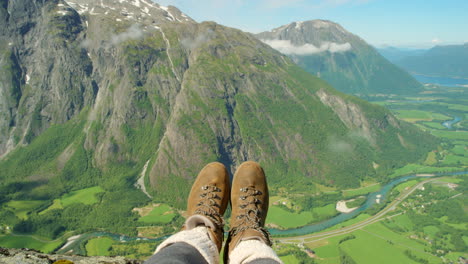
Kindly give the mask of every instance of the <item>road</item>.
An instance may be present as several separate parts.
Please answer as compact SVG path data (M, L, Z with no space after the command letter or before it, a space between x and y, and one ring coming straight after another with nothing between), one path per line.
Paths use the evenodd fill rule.
M363 228L371 224L390 218L394 217L403 213L400 213L385 217L386 214L396 209L399 204L403 201L416 190L421 187L425 184L429 182L437 180L437 178L425 180L419 183L407 191L401 194L393 201L382 210L376 214L362 221L352 225L336 230L319 232L302 236L281 238L274 239L282 243L294 243L294 244L307 242L308 243L317 241L349 233Z

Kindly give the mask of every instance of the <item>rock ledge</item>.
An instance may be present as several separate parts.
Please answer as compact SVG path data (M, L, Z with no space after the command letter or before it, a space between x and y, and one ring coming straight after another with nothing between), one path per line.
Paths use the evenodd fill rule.
M103 257L105 256L88 257L72 255L65 255L45 254L41 252L34 250L25 248L21 249L15 249L1 248L0 246L0 263L5 264L19 264L17 263L26 264L104 264L102 263L111 264L138 264L143 263L143 261L137 260L127 259L123 257L115 256L117 257Z

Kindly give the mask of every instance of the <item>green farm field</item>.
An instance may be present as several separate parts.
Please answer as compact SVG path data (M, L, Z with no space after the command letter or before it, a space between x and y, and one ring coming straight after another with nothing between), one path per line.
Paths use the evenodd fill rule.
M88 256L109 256L109 250L111 247L114 240L108 237L98 237L100 238L96 238L89 240L86 244L86 251Z
M14 200L7 203L5 209L13 211L16 216L21 219L26 219L28 218L28 214L38 208L45 203L43 202L45 201L28 201Z
M455 155L453 154L449 154L448 156L447 154L442 162L442 163L446 165L468 165L468 157L464 156Z
M443 172L456 171L460 170L460 168L455 166L445 167L434 167L425 165L415 164L409 164L405 166L396 170L395 171L390 177L393 178L399 177L405 175L422 173L432 173Z
M334 204L330 204L322 207L313 208L312 211L306 211L298 213L288 211L285 209L278 206L271 206L270 205L266 222L268 224L273 224L283 228L293 228L303 226L318 220L333 216L337 213Z
M306 225L311 222L314 218L311 212L306 212L296 213L290 212L280 207L276 206L270 206L268 211L268 215L266 221L267 224L273 224L279 226L283 228L293 228Z
M284 263L293 264L300 264L299 260L293 255L288 255L284 256L280 256L280 258Z
M100 193L105 191L99 186L94 186L96 187L92 187L71 192L71 193L64 195L61 199L61 204L65 207L73 203L81 203L89 205L92 204L97 203L98 201L96 197L96 194Z
M399 234L389 229L380 223L375 223L363 229L355 231L351 233L313 242L309 242L304 245L315 251L317 256L316 263L323 263L327 264L340 263L340 259L344 252L349 257L356 263L418 263L405 254L405 250L411 250L412 254L431 263L441 263L440 259L425 251L429 244L425 244L409 238L405 235Z
M307 237L303 245L316 252L315 263L328 264L343 263L343 258L352 263L444 263L444 259L449 262L457 263L460 257L468 258L466 253L468 239L466 222L452 222L463 214L463 209L458 213L451 211L448 216L437 217L434 207L438 200L443 201L448 197L456 197L453 201L453 206L465 206L466 196L456 189L452 190L447 187L447 183L465 184L462 176L440 178L429 186L425 185L430 191L419 190L403 203L393 212L389 212L386 216L394 216L388 219L368 225L363 228L347 234L316 240ZM440 147L428 153L427 157L419 163L408 164L394 171L388 178L394 178L412 174L426 174L465 170L468 166L468 132L458 123L453 124L451 130L441 124L445 121L452 120L455 115L465 120L468 116L467 110L468 98L448 93L442 95L438 94L434 95L434 101L413 103L410 99L394 100L378 103L389 108L402 120L412 122L440 139L441 143ZM361 214L356 217L320 232L336 231L342 228L366 220L371 215ZM342 191L345 198L368 193L380 189L372 186ZM409 187L415 186L421 179L414 179L395 186L394 190L400 193ZM430 192L431 197L424 198ZM413 213L408 214L408 210ZM459 236L454 238L455 234Z
M468 239L466 235L467 224L462 222L452 222L466 214L462 209L454 211L453 208L466 208L466 195L461 194L457 189L451 190L446 187L437 187L431 194L436 193L435 198L444 201L445 197L456 198L449 203L452 210L444 209L437 209L433 198L425 200L424 191L420 191L420 199L410 199L400 210L410 209L413 213L409 215L405 213L382 223L378 230L373 230L378 226L374 224L363 229L356 240L362 237L369 240L366 244L373 247L377 245L388 248L387 252L382 252L371 258L376 263L386 263L384 259L377 259L379 254L390 255L398 260L393 263L412 263L416 260L424 259L429 263L437 263L450 262L454 263L459 262L459 256L468 257L466 253L454 253L462 248L466 249ZM390 109L396 116L404 121L412 122L441 140L440 148L429 153L425 161L419 164L409 164L396 170L390 177L392 178L415 173L431 173L467 170L468 166L468 130L465 125L468 117L468 105L467 88L456 88L433 86L433 88L423 101L417 102L412 99L391 100L378 103ZM363 256L362 249L351 241L342 244L347 247L345 251L351 256L356 263L369 263ZM463 176L443 178L434 182L431 186L444 186L448 183L464 184ZM416 184L415 180L398 185L395 190L401 191L407 187ZM456 116L462 120L448 128L441 123L455 119ZM392 241L393 245L377 240L376 236L372 237L371 232ZM412 255L410 260L408 254L402 251L402 246L406 246ZM429 245L423 237L431 237L433 245ZM379 246L371 249L369 255L379 251ZM458 237L452 237L460 234L465 234ZM409 236L415 238L408 241ZM462 237L465 241L460 243ZM452 235L446 235L448 231ZM441 259L437 255L444 256ZM392 233L385 232L386 229ZM438 216L436 212L440 212Z
M98 202L96 195L105 191L99 186L94 186L96 187L92 187L71 192L62 196L60 199L54 199L52 204L47 208L38 214L42 215L54 209L62 209L65 207L75 203L82 203L88 205L94 204Z
M467 145L458 144L451 149L451 152L457 155L464 156L468 156L468 143L467 141Z
M429 237L435 241L440 239L440 234L451 228L458 230L466 230L467 225L444 216L436 218L433 224L421 227L416 233L418 223L414 216L408 216L406 207L400 207L396 211L388 213L393 218L368 225L364 228L345 234L316 241L307 238L304 245L318 254L315 263L341 263L343 257L347 257L358 263L418 263L415 259L423 259L430 263L441 263L441 258L436 256L431 247L422 237ZM429 152L426 158L417 163L409 164L394 171L386 180L404 175L420 173L422 174L462 170L468 168L468 132L456 123L451 130L440 124L457 116L467 118L466 108L462 103L451 104L447 98L439 97L440 102L431 102L414 104L405 102L385 102L384 105L393 111L402 122L410 121L442 140L440 147ZM383 185L373 178L364 178L360 188L341 190L317 184L311 188L311 192L295 196L289 194L287 189L278 192L270 200L270 207L266 224L285 229L294 228L321 221L336 215L335 201L366 195L379 190ZM4 208L12 212L20 219L36 216L47 216L54 209L70 209L78 203L86 205L90 208L101 206L108 199L106 206L113 206L112 198L119 194L110 195L108 188L104 189L98 186L76 190L49 201L12 200L4 204ZM131 258L146 259L152 252L154 244L122 243L107 237L94 237L79 245L87 251L79 254L96 255L124 255ZM138 219L137 225L164 228L179 220L177 211L163 203L148 210L138 218L131 212L130 218ZM47 252L51 252L62 244L62 240L51 241L10 234L0 236L0 245L11 247L28 247ZM322 232L336 230L365 220L372 216L364 212L356 217L325 230ZM446 242L451 253L444 254L449 260L456 261L456 248L452 242ZM400 192L417 184L419 180L412 180L399 185L394 189ZM301 259L292 254L281 256L285 263L301 263ZM311 198L309 205L320 201L320 206L305 207L301 201L304 197ZM449 177L446 182L462 184L462 178ZM452 236L444 236L445 241L451 241ZM328 200L318 200L324 197L333 197ZM462 236L463 241L468 241L468 236ZM452 192L450 198L460 193ZM410 250L413 255L407 255L406 250ZM142 205L136 204L130 208L135 208ZM304 208L312 208L307 210L299 211ZM415 202L409 198L408 203Z
M344 190L343 193L344 197L352 197L362 195L366 195L366 194L378 191L381 187L381 184L372 184L374 185L369 185L369 186L356 189Z
M45 240L41 241L31 236L7 235L0 235L0 244L2 247L13 248L30 248L34 249L39 250L45 253L50 253L57 249L63 242L62 240L58 240L47 242Z
M425 120L423 121L442 120L449 120L451 116L449 116L434 112L417 110L398 110L394 112L399 118L412 122Z
M169 223L173 220L176 215L169 206L165 204L161 204L160 206L156 207L147 215L140 218L139 218L138 222L148 223L161 224L165 224Z
M50 206L46 209L38 213L41 215L42 215L54 209L63 209L63 207L62 203L60 199L54 199L54 200L51 206Z
M438 137L448 139L459 140L468 141L468 131L442 131L437 130L430 132L434 135Z
M413 186L419 182L419 180L411 180L404 182L395 187L394 189L398 191L399 192L401 192L407 188L409 188Z
M436 129L445 129L445 127L439 122L430 122L422 121L424 122L421 122L417 125L419 125L420 123L421 127L426 127Z
M398 235L394 235L390 230L386 229L374 231L370 231L367 229L357 231L353 233L356 237L356 239L349 240L341 244L341 248L357 263L369 264L374 263L386 263L390 264L397 263L419 263L405 256L405 250L410 250L414 254L425 259L430 263L440 263L441 260L423 251L425 250L416 242L411 243L410 239L403 240L405 237Z
M433 218L438 214L430 208L429 202L437 204L445 200L446 195L451 197L461 192L446 187L446 183L455 182L466 185L466 176L461 176L441 178L425 185L426 189L421 189L412 194L405 202L400 204L396 212L389 213L394 217L370 224L346 234L342 234L318 239L310 238L303 243L306 247L316 252L315 263L342 263L343 258L352 263L444 263L444 258L456 263L459 257L467 257L468 255L459 251L466 248L466 242L468 238L465 231L467 226L462 219L460 223L453 223L454 216L459 217L458 213L452 211L449 215L438 218ZM361 215L342 224L345 226L359 222L370 216ZM416 184L417 179L399 184L395 189L401 189ZM403 212L404 208L422 208L420 209L411 209L411 216ZM453 206L460 202L464 199L460 197L455 200ZM339 228L335 227L322 231L327 232L341 228L341 224ZM459 237L454 239L455 234Z
M406 232L410 230L414 229L414 225L411 220L406 214L401 214L403 215L399 215L383 222L385 226L391 229L400 230Z

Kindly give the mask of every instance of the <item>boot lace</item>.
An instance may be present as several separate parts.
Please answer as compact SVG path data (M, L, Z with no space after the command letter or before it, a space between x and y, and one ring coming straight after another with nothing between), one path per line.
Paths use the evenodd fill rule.
M262 220L261 219L262 212L258 206L263 202L255 196L262 195L262 192L251 187L245 187L240 189L244 194L240 196L240 199L245 202L239 204L239 207L244 211L236 217L240 221L237 226L232 228L229 232L229 236L232 237L244 231L249 229L253 229L260 232L260 233L269 246L271 246L271 238L269 232L263 227L261 225Z
M203 215L210 219L216 226L222 229L224 224L222 217L219 213L219 211L214 208L220 208L219 200L221 202L221 197L217 194L223 190L215 186L209 185L205 185L200 188L204 191L200 195L200 200L196 207L199 207L195 210L195 214Z

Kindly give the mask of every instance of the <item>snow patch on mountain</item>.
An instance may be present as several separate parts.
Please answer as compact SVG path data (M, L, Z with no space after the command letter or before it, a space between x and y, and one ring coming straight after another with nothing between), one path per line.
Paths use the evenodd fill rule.
M303 22L302 21L298 21L297 23L296 21L295 29L300 29L302 26Z
M88 0L64 0L67 4L81 15L87 13L93 15L99 15L103 14L108 15L110 14L110 10L115 11L119 14L125 16L120 19L133 20L140 20L146 18L144 17L160 18L159 22L163 22L161 20L173 22L188 22L192 21L188 16L175 9L176 11L173 10L168 7L157 4L147 0L100 0L96 1ZM59 14L65 15L65 10L59 10Z
M316 20L314 21L313 22L313 27L318 29L321 28L328 28L333 25L331 22L320 20Z

